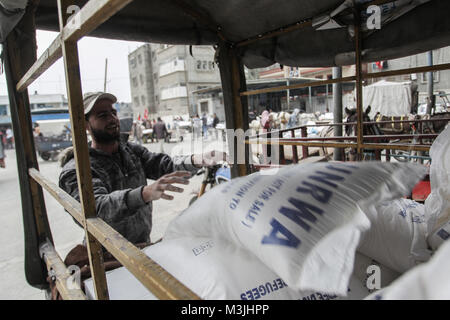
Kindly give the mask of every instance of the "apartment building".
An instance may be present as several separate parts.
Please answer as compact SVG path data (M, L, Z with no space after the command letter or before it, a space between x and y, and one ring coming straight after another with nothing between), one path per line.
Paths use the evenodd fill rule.
M170 116L191 116L195 114L221 112L212 104L212 97L204 97L199 100L191 92L220 84L220 76L218 68L214 60L215 50L210 46L188 46L160 44L146 44L133 52L129 56L131 93L132 97L132 106L135 116L139 114L143 116L147 108L150 118ZM139 55L141 62L139 65Z

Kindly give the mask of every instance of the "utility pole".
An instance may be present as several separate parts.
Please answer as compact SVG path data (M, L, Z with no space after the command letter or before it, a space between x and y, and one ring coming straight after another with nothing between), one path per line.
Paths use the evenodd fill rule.
M103 92L106 92L107 76L107 70L108 60L106 57L105 62L105 67L104 82L104 88Z

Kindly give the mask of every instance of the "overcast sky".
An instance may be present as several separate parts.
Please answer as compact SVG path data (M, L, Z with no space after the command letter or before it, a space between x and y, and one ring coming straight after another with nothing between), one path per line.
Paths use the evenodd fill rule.
M139 42L122 41L85 37L78 42L78 46L83 92L98 91L103 91L104 84L105 62L108 58L107 87L107 91L116 95L120 102L131 102L130 87L128 71L128 54L143 44ZM33 94L36 90L39 94L51 94L60 93L67 96L65 83L63 62L61 58L49 69L28 87L29 94ZM38 59L44 51L45 51L56 37L58 33L37 30ZM7 90L5 76L3 73L0 77L0 95L8 95Z

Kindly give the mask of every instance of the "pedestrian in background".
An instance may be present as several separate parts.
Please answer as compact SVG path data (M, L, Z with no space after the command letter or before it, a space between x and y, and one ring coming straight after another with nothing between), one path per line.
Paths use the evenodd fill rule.
M6 167L5 162L6 155L5 152L5 139L6 139L4 134L2 130L0 130L0 168L4 168Z
M216 113L214 113L213 118L213 125L212 125L214 129L216 137L216 140L218 140L218 129L216 128L220 121Z
M200 119L198 114L196 114L193 119L193 135L194 139L198 139L201 135L202 127L202 120Z
M164 143L165 139L168 134L168 132L165 124L160 117L158 117L157 121L153 126L153 131L157 140L159 143L160 152L163 153L164 153Z
M14 140L13 133L11 129L12 128L7 128L6 131L7 148L8 149L14 149Z
M203 113L202 119L200 120L202 120L202 124L203 138L206 139L208 138L208 133L207 118L206 113Z

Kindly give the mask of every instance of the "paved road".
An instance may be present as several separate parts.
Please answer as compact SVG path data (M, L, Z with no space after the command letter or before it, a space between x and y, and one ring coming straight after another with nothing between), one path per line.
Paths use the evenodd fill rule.
M19 185L15 155L14 150L7 150L7 169L0 169L0 202L1 206L0 223L0 299L9 299L34 300L44 299L44 292L27 285L23 269L24 251L22 216ZM69 214L64 211L60 204L44 191L46 206L55 246L60 256L64 258L71 248L82 241L85 232L75 224ZM191 179L190 185L186 187L184 194L177 194L173 201L159 200L154 203L153 229L151 235L152 242L163 236L169 222L188 206L188 202L193 196L192 192L199 189L201 177L197 176ZM164 152L170 155L200 153L212 150L227 150L223 142L211 141L193 143L188 135L182 143L163 144ZM45 161L39 158L39 167L41 172L53 182L57 183L60 170L59 163ZM151 151L157 152L161 149L157 143L144 145Z

